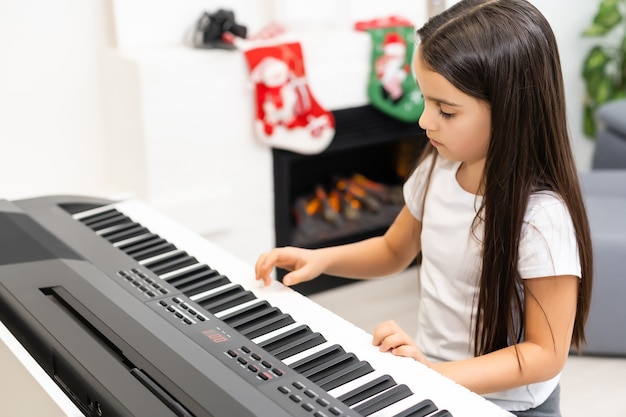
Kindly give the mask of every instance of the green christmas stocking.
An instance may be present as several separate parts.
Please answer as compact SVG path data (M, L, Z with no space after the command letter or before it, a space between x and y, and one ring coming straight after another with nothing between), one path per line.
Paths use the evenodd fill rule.
M368 32L372 40L371 69L367 87L368 97L373 107L395 118L405 122L417 122L423 111L424 107L423 98L412 75L411 66L414 44L414 28L412 23L405 19L393 16L387 18L364 21L355 23L355 29Z

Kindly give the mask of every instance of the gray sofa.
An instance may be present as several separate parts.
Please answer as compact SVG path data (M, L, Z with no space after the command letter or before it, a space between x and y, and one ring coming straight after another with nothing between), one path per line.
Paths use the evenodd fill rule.
M592 161L592 170L581 174L580 178L589 218L594 256L594 282L591 309L586 327L587 343L583 350L584 354L610 356L626 356L626 99L605 104L597 114L602 125L601 130L596 139L596 145Z

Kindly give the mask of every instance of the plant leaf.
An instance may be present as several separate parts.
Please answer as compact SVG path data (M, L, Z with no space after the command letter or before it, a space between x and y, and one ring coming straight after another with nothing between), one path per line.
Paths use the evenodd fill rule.
M583 114L583 133L589 138L595 139L596 133L596 124L594 114L594 110L592 106L588 104L585 104Z
M583 32L583 36L593 37L596 36L603 36L617 26L622 21L623 17L620 11L619 5L622 0L603 0L600 4L599 9L593 20L593 24Z
M622 19L622 15L620 11L620 4L621 0L603 0L600 5L599 11L594 18L594 23L599 25L604 26L609 30L616 26Z
M586 92L588 95L588 100L593 100L596 96L599 89L602 81L605 77L605 73L594 73L586 78Z
M607 28L601 25L598 25L594 23L582 32L582 36L587 37L601 37L605 35L608 31Z
M603 73L606 66L610 59L608 53L600 46L596 45L590 50L585 59L583 65L583 76L587 79L591 77L591 75L599 72Z
M614 96L615 87L613 82L609 77L605 77L600 79L598 83L596 91L594 93L593 98L595 101L595 105L597 106L607 101Z

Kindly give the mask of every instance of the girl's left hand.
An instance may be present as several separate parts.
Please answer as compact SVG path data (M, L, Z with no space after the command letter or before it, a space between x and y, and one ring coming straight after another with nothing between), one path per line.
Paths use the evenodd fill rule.
M413 340L408 335L395 321L390 320L376 326L372 342L374 346L379 346L379 350L383 352L390 352L395 355L412 358L430 367L430 362L427 360Z

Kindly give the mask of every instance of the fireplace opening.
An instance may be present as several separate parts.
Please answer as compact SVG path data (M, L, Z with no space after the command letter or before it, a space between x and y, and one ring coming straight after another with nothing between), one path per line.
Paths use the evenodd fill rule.
M401 187L414 165L427 140L424 133L416 123L405 123L387 116L370 106L333 111L336 124L336 135L327 149L318 154L304 155L273 148L275 241L277 247L290 245L307 248L318 248L353 242L384 233L402 208ZM294 289L306 295L354 282L353 280L331 276L324 276L310 282L295 285ZM347 204L352 198L354 206L359 206L358 215L337 204L337 199L344 199L343 204ZM277 274L279 281L285 275L285 271L278 269ZM334 204L338 215L334 218L330 211ZM336 220L331 222L326 216Z

